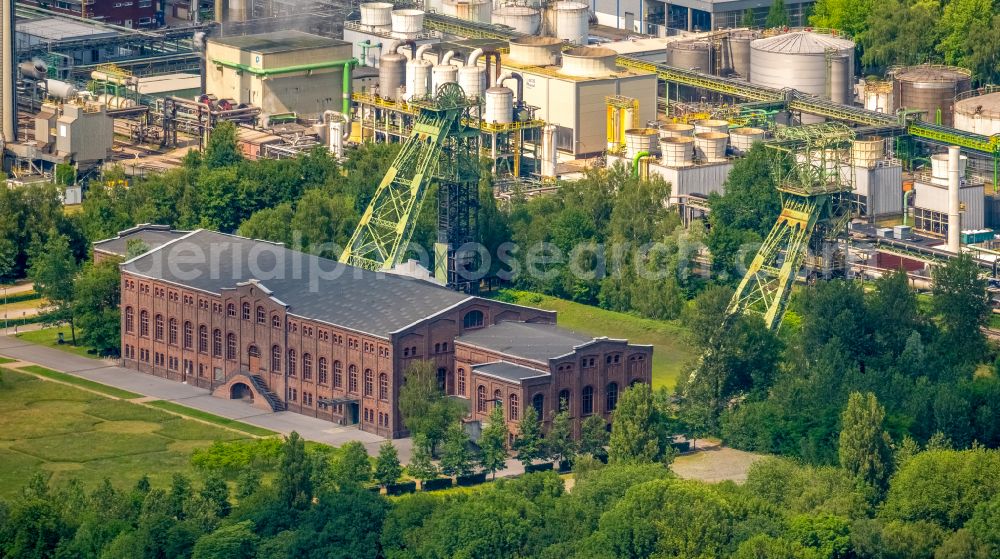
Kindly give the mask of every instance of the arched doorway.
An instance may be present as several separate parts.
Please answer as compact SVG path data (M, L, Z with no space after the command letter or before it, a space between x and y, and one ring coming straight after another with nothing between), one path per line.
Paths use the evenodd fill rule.
M253 403L254 398L253 393L249 386L241 382L233 383L230 389L230 399L238 399Z
M250 372L253 374L259 373L261 369L260 364L260 353L259 349L255 344L251 344L248 349L248 364Z

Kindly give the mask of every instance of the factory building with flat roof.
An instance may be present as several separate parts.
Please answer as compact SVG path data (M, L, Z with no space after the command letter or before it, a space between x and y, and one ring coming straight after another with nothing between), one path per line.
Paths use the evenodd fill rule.
M408 367L416 361L432 361L440 388L453 397L473 401L472 421L483 417L480 395L500 393L512 431L526 402L536 406L546 420L562 399L576 421L592 412L607 415L615 406L618 392L632 382L650 382L652 348L604 338L593 339L558 328L554 312L459 293L420 279L352 267L270 243L198 229L121 264L122 366L208 389L217 397L248 400L261 409L294 411L393 438L407 435L396 403ZM500 370L503 362L519 368L513 377Z

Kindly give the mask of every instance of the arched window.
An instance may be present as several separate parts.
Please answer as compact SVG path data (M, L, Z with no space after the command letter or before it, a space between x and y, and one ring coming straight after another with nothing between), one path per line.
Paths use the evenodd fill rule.
M558 400L559 407L558 405L559 412L565 411L569 414L570 408L570 391L566 389L559 391Z
M234 304L233 303L229 303L228 305L227 303L227 315L230 317L236 317L236 309Z
M248 349L248 355L250 358L254 358L259 359L260 357L260 353L259 348L255 345L251 345Z
M199 352L204 353L208 353L208 330L206 325L200 325L199 328Z
M171 345L177 345L178 333L177 321L175 318L171 318L168 322L168 343Z
M477 389L477 411L481 413L487 413L486 400L486 390L485 386L480 385Z
M242 319L245 320L250 320L250 311L251 307L249 303L245 301L242 305Z
M457 384L458 394L461 396L466 396L466 387L465 372L463 368L459 368L457 372Z
M296 355L296 351L293 349L289 349L288 354L288 376L295 377L297 373Z
M389 397L389 388L388 377L386 373L382 372L379 376L379 399L386 401L388 401Z
M617 383L612 382L607 386L606 397L606 411L610 412L614 411L617 405L618 397L618 387Z
M279 316L278 315L274 315L271 320L273 329L274 328L280 328L281 326L281 320Z
M302 362L303 380L312 380L312 356L308 353L304 353L302 358Z
M233 333L228 333L226 341L226 360L236 360L237 356L237 346L236 335Z
M326 357L320 357L318 361L318 383L324 385L328 383L328 363Z
M149 320L148 313L145 309L140 312L140 336L148 337L149 333Z
M366 369L364 372L364 396L372 396L374 393L374 375L372 369Z
M581 397L582 413L584 415L589 415L593 413L593 386L587 386L583 388Z
M257 323L262 324L266 324L266 312L263 306L258 306L256 310L256 315Z
M281 360L282 355L281 352L281 348L277 345L273 345L271 353L271 372L279 372L281 369Z
M154 318L154 339L158 341L162 341L164 337L164 320L162 314L156 314Z
M446 391L447 369L443 368L437 368L437 383L438 387L442 392Z
M213 332L213 348L212 352L214 357L222 357L222 335L221 330L215 329Z
M503 403L503 399L501 390L496 389L493 394L493 403L495 407L502 407Z
M343 384L342 373L342 366L340 361L335 360L333 366L333 384L334 388L342 388Z
M534 408L538 419L540 420L543 418L544 408L544 395L540 393L534 396L532 400L532 405Z
M193 343L193 327L191 321L185 321L183 328L183 347L188 350L192 349Z
M349 366L348 379L348 391L354 393L358 392L358 378L357 367L353 364Z
M126 333L134 333L134 311L132 307L128 306L125 310L125 329Z
M479 328L484 325L484 316L482 311L474 310L465 314L463 318L463 325L465 329Z
M509 397L509 401L508 412L509 420L513 421L517 421L519 418L519 405L518 398L517 394L511 394Z

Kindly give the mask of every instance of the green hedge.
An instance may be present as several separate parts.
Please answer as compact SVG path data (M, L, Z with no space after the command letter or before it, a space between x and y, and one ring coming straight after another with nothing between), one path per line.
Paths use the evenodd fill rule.
M27 292L21 292L14 294L8 294L4 299L0 294L0 305L5 304L9 304L38 299L42 296L34 291L29 291Z
M40 323L47 321L50 313L41 313L34 316L19 318L10 318L5 321L1 316L0 319L0 327L4 327L5 323L8 328L30 324Z

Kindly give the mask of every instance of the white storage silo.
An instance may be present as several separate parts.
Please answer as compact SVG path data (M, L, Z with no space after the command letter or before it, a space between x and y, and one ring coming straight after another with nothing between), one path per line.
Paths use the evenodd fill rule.
M696 135L702 133L709 132L728 133L729 124L727 120L711 119L694 120L694 134Z
M873 80L866 80L863 90L863 101L865 109L872 111L890 114L893 113L893 85L891 81Z
M562 55L562 63L559 73L570 76L581 77L607 77L619 71L616 63L617 53L611 49L599 47L578 47L565 51Z
M408 101L412 99L425 97L428 95L431 77L432 62L421 59L415 59L406 62L406 88L405 99Z
M396 100L399 88L404 85L406 73L406 57L400 53L391 52L381 56L379 60L379 93L381 97L392 100Z
M760 33L752 30L741 30L731 32L728 37L726 43L728 47L728 51L725 56L726 60L725 68L738 77L749 82L751 73L750 67L751 63L750 58L750 46L752 42L760 37Z
M367 2L360 4L361 25L371 29L384 29L390 27L392 22L391 14L393 5L386 2Z
M704 161L720 161L726 159L726 150L729 137L728 134L720 132L704 132L695 134L695 151L698 158Z
M743 155L750 150L755 142L763 141L765 134L763 129L751 127L743 127L730 130L730 143L735 155Z
M491 23L491 15L492 5L490 1L486 0L443 0L442 8L442 12L446 15L469 21L485 23Z
M509 52L506 59L519 65L546 66L558 64L562 45L562 41L554 37L533 36L529 35L512 39L509 43Z
M391 31L393 36L397 38L408 39L414 39L423 29L424 12L422 10L410 9L399 9L391 12Z
M528 35L533 35L539 31L541 20L541 14L539 10L535 8L524 6L516 6L510 5L501 7L493 11L492 16L492 23L511 27L514 31Z
M682 123L668 123L659 126L658 130L659 130L660 139L672 137L692 137L694 134L694 126Z
M988 136L1000 134L1000 91L990 92L978 91L972 95L962 96L954 103L954 127L966 131Z
M555 23L555 36L561 39L577 45L586 45L589 32L589 9L587 4L571 1L562 1L553 4L551 8L553 15L552 19Z
M873 168L878 161L884 159L885 147L885 141L881 138L875 138L871 139L860 139L852 141L851 154L852 164L857 167Z
M504 124L512 122L513 106L513 91L507 87L499 86L495 86L486 90L483 120L490 123L500 123Z
M431 91L432 95L436 95L440 86L446 83L457 83L459 67L450 63L455 51L448 51L441 59L439 64L435 65L432 69L432 82Z
M796 31L755 40L751 43L751 59L750 82L779 89L793 88L806 93L829 99L844 100L852 98L854 42L844 38L807 31Z
M638 153L645 152L651 154L655 154L658 148L658 130L654 128L637 128L625 130L626 152L626 157L630 159L634 158Z
M660 139L661 163L666 166L673 167L687 166L691 165L693 156L694 138L687 136L679 136L677 137L664 137Z

